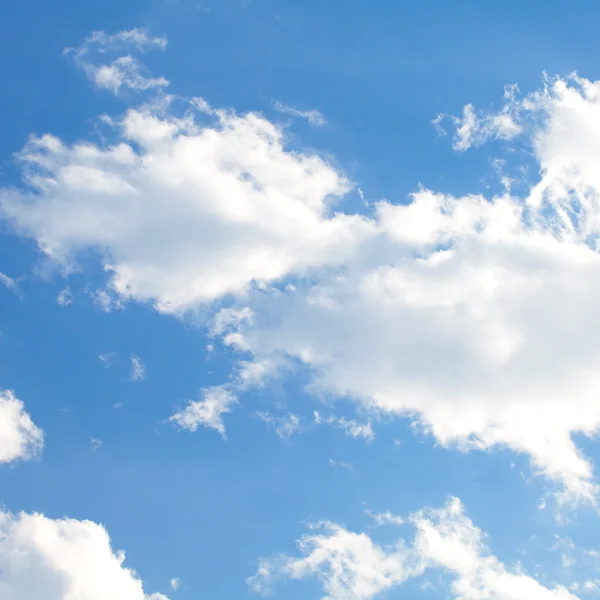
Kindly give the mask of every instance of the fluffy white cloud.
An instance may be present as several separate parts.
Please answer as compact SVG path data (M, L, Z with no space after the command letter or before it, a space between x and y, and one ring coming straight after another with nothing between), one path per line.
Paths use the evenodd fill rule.
M102 526L93 522L70 519L51 519L39 514L21 513L17 515L2 511L0 517L0 598L6 600L169 600L161 594L144 594L142 582L133 570L124 566L125 554L121 551L114 552L107 532Z
M7 463L19 459L26 460L39 456L44 444L44 435L42 430L34 424L30 416L26 411L23 402L16 397L11 390L0 390L0 463Z
M203 399L196 401L190 401L185 408L171 416L169 420L177 427L191 431L196 431L200 425L205 427L214 429L220 433L224 439L226 435L225 427L221 415L231 412L232 406L237 403L237 399L233 392L225 386L216 386L203 390Z
M386 590L399 585L409 579L420 576L428 569L442 569L452 576L452 591L454 596L463 600L477 600L484 597L493 600L577 600L565 587L547 588L517 568L509 569L490 553L483 541L484 534L466 517L460 500L453 498L441 509L426 509L411 515L409 520L416 533L410 542L402 538L390 546L380 546L364 533L354 533L335 523L325 522L313 526L311 531L297 542L302 555L298 558L282 555L272 559L262 559L256 574L249 579L249 583L257 592L267 591L278 578L300 579L317 576L323 584L324 600L367 600Z
M596 366L600 360L600 343L593 333L600 324L600 313L596 300L600 290L600 256L596 248L600 214L600 182L594 160L600 160L600 83L549 81L544 90L520 102L541 168L541 178L525 198L503 195L489 199L479 196L453 197L421 189L406 206L380 202L375 206L377 235L361 242L361 253L340 272L325 274L315 282L271 294L257 295L251 304L253 317L241 323L231 343L261 359L283 355L295 358L314 369L313 389L353 398L373 410L412 417L444 445L467 449L505 446L530 455L537 470L562 484L571 497L594 498L597 491L590 462L583 457L571 438L573 432L593 436L600 426L600 378Z
M88 247L99 250L106 270L112 274L111 287L125 299L152 300L161 311L180 311L228 294L243 292L253 282L265 284L294 272L301 273L316 265L344 263L356 246L356 242L370 226L358 215L328 215L330 197L343 194L348 188L346 180L320 157L284 149L282 129L254 113L241 116L220 110L205 127L197 123L191 114L184 118L170 117L147 106L127 112L117 125L122 140L107 149L84 143L68 146L49 134L31 140L20 156L24 166L26 181L36 190L30 193L4 189L0 193L0 213L25 235L35 238L46 255L63 265Z
M548 80L541 91L518 100L515 88L508 89L506 106L499 112L457 122L459 145L463 149L492 137L528 136L541 169L540 179L524 196L456 197L420 189L408 204L372 203L373 216L333 213L332 202L350 188L344 176L319 156L286 149L281 128L258 115L211 109L202 99L192 102L196 112L177 117L163 104L132 109L114 124L120 140L105 149L87 142L69 146L51 135L33 138L20 155L30 190L0 190L0 214L24 235L35 239L45 254L58 264L72 266L79 252L95 249L110 277L108 296L119 304L129 299L152 302L160 311L178 313L237 295L232 305L217 314L213 333L246 354L238 377L254 385L299 361L313 372L312 390L352 398L364 409L414 419L443 446L470 450L504 446L529 455L538 471L558 482L573 497L593 499L597 493L592 467L573 442L573 433L595 434L600 426L599 340L593 333L599 325L600 259L596 244L600 228L600 179L596 165L600 157L600 82ZM207 423L223 433L222 415L232 402L198 402L172 418L184 427Z

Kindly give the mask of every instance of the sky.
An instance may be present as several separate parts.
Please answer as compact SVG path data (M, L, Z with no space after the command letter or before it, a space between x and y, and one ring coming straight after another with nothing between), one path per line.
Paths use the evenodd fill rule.
M582 600L600 595L599 503L600 355L600 68L597 63L600 8L589 0L568 4L548 1L290 2L279 0L106 0L102 3L26 0L0 6L0 440L0 600L126 600L261 599Z

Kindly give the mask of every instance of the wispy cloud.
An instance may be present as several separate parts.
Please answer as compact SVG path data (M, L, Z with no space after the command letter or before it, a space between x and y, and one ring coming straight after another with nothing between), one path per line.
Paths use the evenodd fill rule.
M151 49L164 50L168 44L165 36L151 36L145 29L132 29L108 35L105 31L94 32L84 40L83 44L77 48L65 48L64 54L71 57L76 65L99 87L107 89L116 94L124 87L134 91L142 91L166 87L170 83L163 77L152 77L148 75L145 67L140 61L129 54L118 56L106 63L107 56L130 50L145 52Z
M349 471L353 471L354 469L354 465L350 463L342 461L338 461L331 459L330 458L329 463L332 467L338 467Z
M267 412L263 412L257 411L256 415L264 422L276 432L274 433L284 440L289 440L293 435L302 431L302 427L298 416L290 413L284 416L275 416Z
M302 110L283 104L279 101L275 101L274 104L275 109L280 113L289 115L295 117L306 119L311 125L322 126L326 124L326 119L320 111L314 109L310 110Z
M104 367L109 367L112 363L115 355L111 352L107 352L105 353L98 353L97 356L98 359Z
M15 289L16 285L16 281L12 278L0 272L0 283L9 289Z
M141 361L140 357L135 354L130 354L131 372L130 376L132 381L140 381L144 380L146 373L146 369L145 365Z
M345 434L355 438L363 438L369 443L375 439L375 435L370 422L362 423L357 422L355 419L347 419L344 417L338 417L331 415L327 417L323 417L319 411L314 411L313 415L314 421L316 425L329 424L341 429Z
M400 516L394 514L387 510L384 512L373 512L368 509L364 512L374 520L377 526L392 525L401 525L406 522L404 518Z

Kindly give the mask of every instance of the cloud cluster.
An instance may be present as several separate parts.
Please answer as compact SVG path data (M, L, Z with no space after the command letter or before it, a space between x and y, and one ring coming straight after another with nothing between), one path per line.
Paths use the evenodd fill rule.
M540 177L523 198L509 195L456 197L427 190L417 191L406 205L377 202L370 230L376 233L361 241L361 251L340 270L274 293L257 294L251 303L253 318L242 323L232 344L262 359L285 355L313 368L313 390L350 398L375 411L410 417L442 444L465 450L504 446L529 455L538 471L562 484L570 497L594 499L597 491L591 466L572 441L573 432L593 436L600 425L598 362L600 358L600 345L594 333L600 322L596 298L600 290L600 257L597 250L600 212L600 183L594 161L600 160L600 82L549 80L543 90L520 100L522 117L540 167Z
M21 513L17 515L2 511L0 517L0 595L3 600L63 600L67 599L88 600L168 600L163 594L145 594L141 581L133 570L124 566L125 553L112 550L109 535L102 526L93 522L70 519L52 519L40 514Z
M258 114L216 109L196 98L184 114L175 114L168 102L144 104L109 122L115 129L116 142L104 147L86 141L70 145L49 134L33 137L20 154L26 188L0 190L0 215L19 233L34 240L52 262L73 267L80 252L95 250L110 278L107 291L119 304L131 300L151 302L160 311L178 314L224 302L228 308L216 313L213 334L243 354L242 374L256 382L301 362L312 374L311 391L353 399L363 410L412 419L442 446L465 450L507 447L530 456L536 470L560 484L570 497L594 500L597 492L592 466L573 442L575 432L593 436L600 426L599 340L593 333L599 325L600 259L596 246L600 227L600 83L577 78L546 80L543 89L520 99L512 87L500 112L485 114L468 107L457 124L455 147L463 150L492 138L524 137L539 164L540 176L524 196L455 196L424 189L415 192L408 203L373 202L371 215L335 212L335 202L352 188L347 179L332 163L314 153L287 149L283 128ZM221 390L175 415L172 421L191 430L203 423L225 433L221 415L231 409L230 397ZM101 46L131 41L99 36ZM132 35L143 47L161 43Z
M320 580L324 593L323 600L368 600L432 569L441 569L452 577L452 595L463 600L476 600L483 598L498 600L577 600L575 596L562 586L547 588L518 568L509 569L491 553L484 543L484 534L465 514L463 505L458 498L452 498L440 509L425 509L411 515L409 521L415 533L410 541L401 538L391 546L381 546L364 533L354 533L335 523L325 522L312 526L311 531L297 542L301 554L298 558L285 555L261 560L256 574L247 581L255 591L266 592L279 579L302 579L313 576Z
M295 434L304 430L297 415L291 413L284 416L275 416L267 412L262 411L257 411L256 415L260 419L268 426L273 429L277 436L283 440L288 440Z
M479 146L491 139L510 140L523 133L523 128L520 123L523 104L517 100L516 96L518 89L514 84L505 88L504 96L506 103L499 112L489 112L478 115L473 105L468 103L464 108L462 117L441 114L434 119L433 123L440 133L447 134L442 125L443 121L449 119L455 128L453 139L453 148L458 151L464 151L470 148Z
M368 442L372 442L375 438L375 434L370 421L366 423L360 423L353 419L348 419L344 417L339 417L332 415L325 417L322 416L319 411L314 411L313 416L315 425L327 424L332 425L342 430L347 435L354 438L360 438L364 439Z
M107 89L115 94L124 88L139 92L151 89L159 89L168 86L169 82L163 77L150 77L142 63L130 54L118 56L109 62L106 62L107 56L134 49L139 52L143 52L153 48L164 50L167 44L166 38L161 36L150 36L145 29L132 29L110 35L102 31L95 32L86 38L79 48L65 48L64 54L71 57L75 63L97 87Z
M0 390L0 463L8 463L19 459L28 460L37 457L42 451L44 444L44 435L42 430L34 424L30 416L26 411L23 402L17 398L11 390Z

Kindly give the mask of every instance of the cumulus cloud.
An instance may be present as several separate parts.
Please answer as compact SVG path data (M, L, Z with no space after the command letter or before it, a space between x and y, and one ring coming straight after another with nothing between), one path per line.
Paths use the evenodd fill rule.
M17 398L11 390L0 390L0 463L8 463L18 459L27 460L37 457L41 453L44 443L44 435L42 430L34 424L30 416L26 411L23 402Z
M272 294L258 294L252 303L253 318L237 333L241 349L262 358L286 354L313 368L313 389L355 399L364 406L415 420L443 446L468 450L506 446L530 456L537 471L560 483L571 497L595 499L597 491L591 465L572 441L573 432L593 436L600 425L600 411L595 400L600 387L596 366L600 358L600 345L591 333L600 323L596 300L600 278L600 259L596 247L600 214L598 172L591 157L600 158L600 84L581 80L549 80L543 90L527 97L521 105L529 116L532 146L541 168L541 177L524 198L508 195L455 197L426 190L417 191L406 206L380 201L375 207L375 236L361 242L362 254L342 271Z
M185 408L172 415L169 420L177 427L191 431L196 431L200 425L205 427L214 429L220 433L223 438L226 438L226 432L222 417L225 414L231 412L232 407L238 401L234 393L225 386L215 386L203 390L203 399L196 401L190 401Z
M301 557L282 555L260 561L258 572L247 581L256 592L268 591L278 579L301 579L315 576L322 583L324 600L368 600L413 578L421 576L430 569L442 569L452 577L452 592L455 597L467 600L486 598L501 600L577 600L565 587L547 588L518 568L508 568L493 555L484 543L484 534L465 514L463 504L456 498L452 498L440 509L425 509L410 516L409 521L415 533L411 540L401 538L389 546L379 545L364 533L355 533L335 523L323 522L312 526L310 531L297 542Z
M192 309L208 310L216 300L228 306L216 316L213 334L242 354L239 375L256 385L300 363L312 374L310 391L352 399L364 410L412 419L442 446L466 450L505 447L529 455L536 471L557 482L573 498L595 499L597 491L592 466L573 441L573 434L593 435L599 430L600 342L593 334L600 322L596 299L600 291L600 257L596 246L600 227L600 83L577 78L546 80L542 89L519 100L515 88L509 88L503 110L457 121L459 148L476 145L490 138L521 136L529 141L540 168L540 178L524 196L455 196L420 188L407 203L371 202L372 216L335 212L335 200L351 189L345 175L317 154L287 150L282 128L257 114L215 109L197 98L185 115L176 115L166 106L143 105L112 121L118 140L103 148L86 141L70 145L48 134L32 138L20 154L27 189L0 190L0 215L23 235L33 239L53 262L72 265L80 252L95 250L110 278L106 293L117 301L149 301L160 311L179 314ZM173 422L190 429L205 423L223 433L221 415L233 402L220 400L198 401L173 417Z
M90 521L81 521L73 519L52 519L40 514L20 513L16 515L2 511L0 517L0 597L7 600L63 600L70 598L81 600L169 600L160 593L148 594L144 592L142 582L131 568L124 566L125 552L112 550L109 535L103 526Z
M79 252L92 247L100 252L105 270L113 275L109 287L122 298L153 301L160 311L177 312L208 302L227 294L244 292L251 283L267 284L291 273L303 273L314 265L343 264L369 226L360 215L328 215L331 197L342 195L348 188L348 181L319 156L285 150L282 129L256 114L239 115L220 110L215 121L202 126L190 114L184 118L156 114L149 106L129 110L116 125L120 140L106 149L84 142L69 146L50 134L32 138L20 155L31 192L8 190L0 191L0 214L12 222L17 230L36 239L46 256L61 264L72 262Z
M153 48L164 50L167 44L166 38L161 36L150 36L145 29L133 29L112 34L108 34L103 31L95 32L86 38L81 46L77 48L66 48L64 54L72 57L73 61L86 75L93 82L100 88L105 88L116 94L123 88L139 91L166 87L169 83L164 77L150 77L147 73L146 69L140 61L129 54L117 57L106 63L107 56L124 51L134 49L139 52L144 52Z

